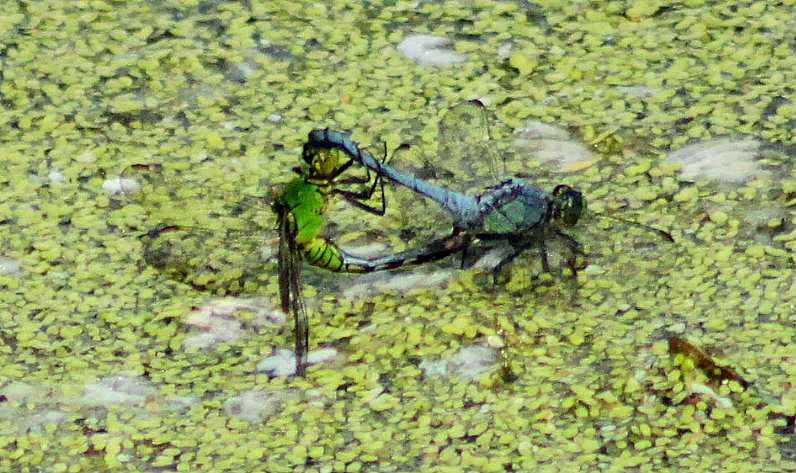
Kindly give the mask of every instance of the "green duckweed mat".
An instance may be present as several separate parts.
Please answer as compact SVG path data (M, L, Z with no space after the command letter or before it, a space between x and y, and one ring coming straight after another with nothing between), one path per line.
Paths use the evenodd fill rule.
M0 4L0 320L0 470L9 472L182 471L192 472L587 471L796 471L796 328L794 131L796 67L793 2L386 1L44 1ZM203 350L197 347L197 313L217 296L176 281L146 264L144 231L165 220L209 213L232 196L261 198L272 185L289 181L308 130L326 125L348 130L374 149L415 137L419 147L434 146L436 123L451 105L474 97L485 101L504 125L519 128L532 119L555 125L595 152L596 164L538 182L546 188L560 180L583 190L593 207L664 228L677 240L673 246L619 222L593 218L571 232L586 246L588 267L573 278L540 275L534 255L520 257L496 286L476 268L433 266L426 270L451 272L441 285L408 289L377 285L403 274L399 271L375 280L307 272L305 291L312 321L311 346L336 349L335 360L311 366L304 380L257 374L257 363L276 349L292 347L291 327L274 310L278 296L274 259L236 253L239 263L259 268L258 278L236 287L248 297L241 311L215 317L229 337ZM691 142L757 139L765 145L748 178L721 183L699 176L687 179L662 157ZM158 212L102 188L134 164L159 163L188 184ZM463 61L449 65L417 64L396 49L410 33L446 37ZM426 369L431 361L451 365L463 348L504 346L498 360L474 380ZM270 209L264 204L202 223L221 234L231 226L255 225L266 241L275 237ZM356 212L342 205L330 208L330 219L370 235ZM672 336L701 348L714 365L686 351L668 350ZM731 369L745 381L728 380L717 367ZM367 285L364 297L340 286Z

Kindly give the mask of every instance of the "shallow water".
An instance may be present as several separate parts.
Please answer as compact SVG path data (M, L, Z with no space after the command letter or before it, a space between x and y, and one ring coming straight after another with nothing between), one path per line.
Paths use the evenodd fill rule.
M46 3L4 4L0 29L5 177L0 188L2 323L0 331L0 466L6 471L188 470L193 471L595 471L635 467L641 471L744 471L796 471L793 420L796 399L794 241L793 75L792 6L755 3L665 7L567 2L411 3L191 2ZM411 143L418 150L433 149L440 117L452 104L476 97L487 103L504 126L519 130L536 121L557 126L599 157L593 164L537 176L544 189L562 181L583 190L592 208L658 226L674 234L676 245L665 244L641 229L593 216L570 233L586 245L589 266L576 279L541 276L534 254L521 256L497 287L480 267L461 270L455 260L417 269L435 274L421 279L405 271L362 277L304 272L314 348L328 348L303 379L270 377L257 369L262 359L292 346L291 326L273 313L277 296L272 217L261 195L271 184L289 181L308 130L326 125L349 130L365 145ZM208 242L211 265L232 254L258 275L243 311L215 309L198 324L197 311L215 297L170 279L144 262L141 233L172 218L260 235L256 256L224 251L225 233ZM102 188L131 164L162 163L170 176L188 183L154 211ZM401 214L368 220L339 204L328 213L345 245L357 246L384 235L387 245L401 245L400 237L381 229L401 228ZM751 383L714 383L687 360L669 355L667 339L683 336ZM451 64L418 64L396 48L406 36L423 33L450 39L449 49L465 59ZM664 158L689 143L718 141L721 151L722 173L680 172ZM726 142L761 141L755 158ZM717 181L735 168L755 175ZM235 199L250 205L230 216ZM443 281L415 288L416 282Z

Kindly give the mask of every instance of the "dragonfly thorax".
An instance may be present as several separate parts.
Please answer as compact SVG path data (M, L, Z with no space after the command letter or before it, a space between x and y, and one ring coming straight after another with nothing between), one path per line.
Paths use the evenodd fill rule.
M480 216L478 231L493 234L520 234L537 229L539 225L543 224L549 213L551 201L548 195L539 187L516 178L512 178L488 189L477 197L479 206Z
M564 227L570 227L575 225L586 209L587 205L582 193L567 185L557 185L552 192L553 200L551 204L551 218Z

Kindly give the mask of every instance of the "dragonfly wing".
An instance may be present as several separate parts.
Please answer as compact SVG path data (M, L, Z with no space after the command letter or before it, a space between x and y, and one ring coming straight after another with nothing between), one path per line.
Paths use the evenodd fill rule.
M469 101L456 105L447 111L438 126L438 135L431 135L436 141L437 154L428 155L428 151L435 144L424 142L421 123L415 123L419 127L414 130L418 138L411 144L403 144L394 151L388 160L387 165L410 174L417 179L439 186L433 196L420 196L423 192L407 184L400 185L392 183L389 194L390 206L399 209L397 213L388 211L385 221L388 228L395 227L400 228L399 237L408 248L449 235L455 223L470 222L478 211L474 196L484 191L486 187L497 183L502 171L490 128L493 117L480 101ZM444 189L468 194L469 198L456 199L451 195L444 195ZM434 199L457 203L448 207L433 200ZM397 214L398 222L392 225L392 218Z
M268 267L276 243L270 210L264 203L264 198L247 197L233 191L229 192L184 172L164 170L162 165L140 164L129 166L122 174L121 179L127 184L123 197L131 206L129 211L136 216L130 224L141 242L144 263L162 272L171 279L219 294L235 294L252 291L267 283ZM265 219L260 209L270 212Z
M301 286L300 275L303 265L301 254L290 230L287 218L283 218L279 225L280 235L278 258L278 266L280 299L282 310L293 315L294 321L295 350L296 362L296 375L303 376L306 365L309 337L309 326L308 317L301 293Z
M500 158L496 143L509 132L479 100L470 100L451 107L445 114L439 124L439 132L437 162L454 173L461 191L475 193L481 192L485 186L492 185L506 177L505 160Z

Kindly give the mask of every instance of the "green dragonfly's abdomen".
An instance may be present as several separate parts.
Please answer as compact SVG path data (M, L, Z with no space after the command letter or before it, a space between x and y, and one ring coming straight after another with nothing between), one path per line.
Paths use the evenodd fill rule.
M356 267L349 268L344 261L345 255L334 243L320 236L323 223L323 218L328 199L328 191L322 186L308 182L306 178L302 176L288 183L279 197L274 201L274 209L278 217L279 225L287 225L289 236L295 243L305 261L311 265L335 272L359 272Z
M330 240L318 237L300 246L304 259L311 265L334 272L347 273L367 273L398 268L404 266L416 265L439 260L451 255L463 249L467 245L468 241L464 235L451 235L412 249L376 258L363 258L354 256L342 250Z

